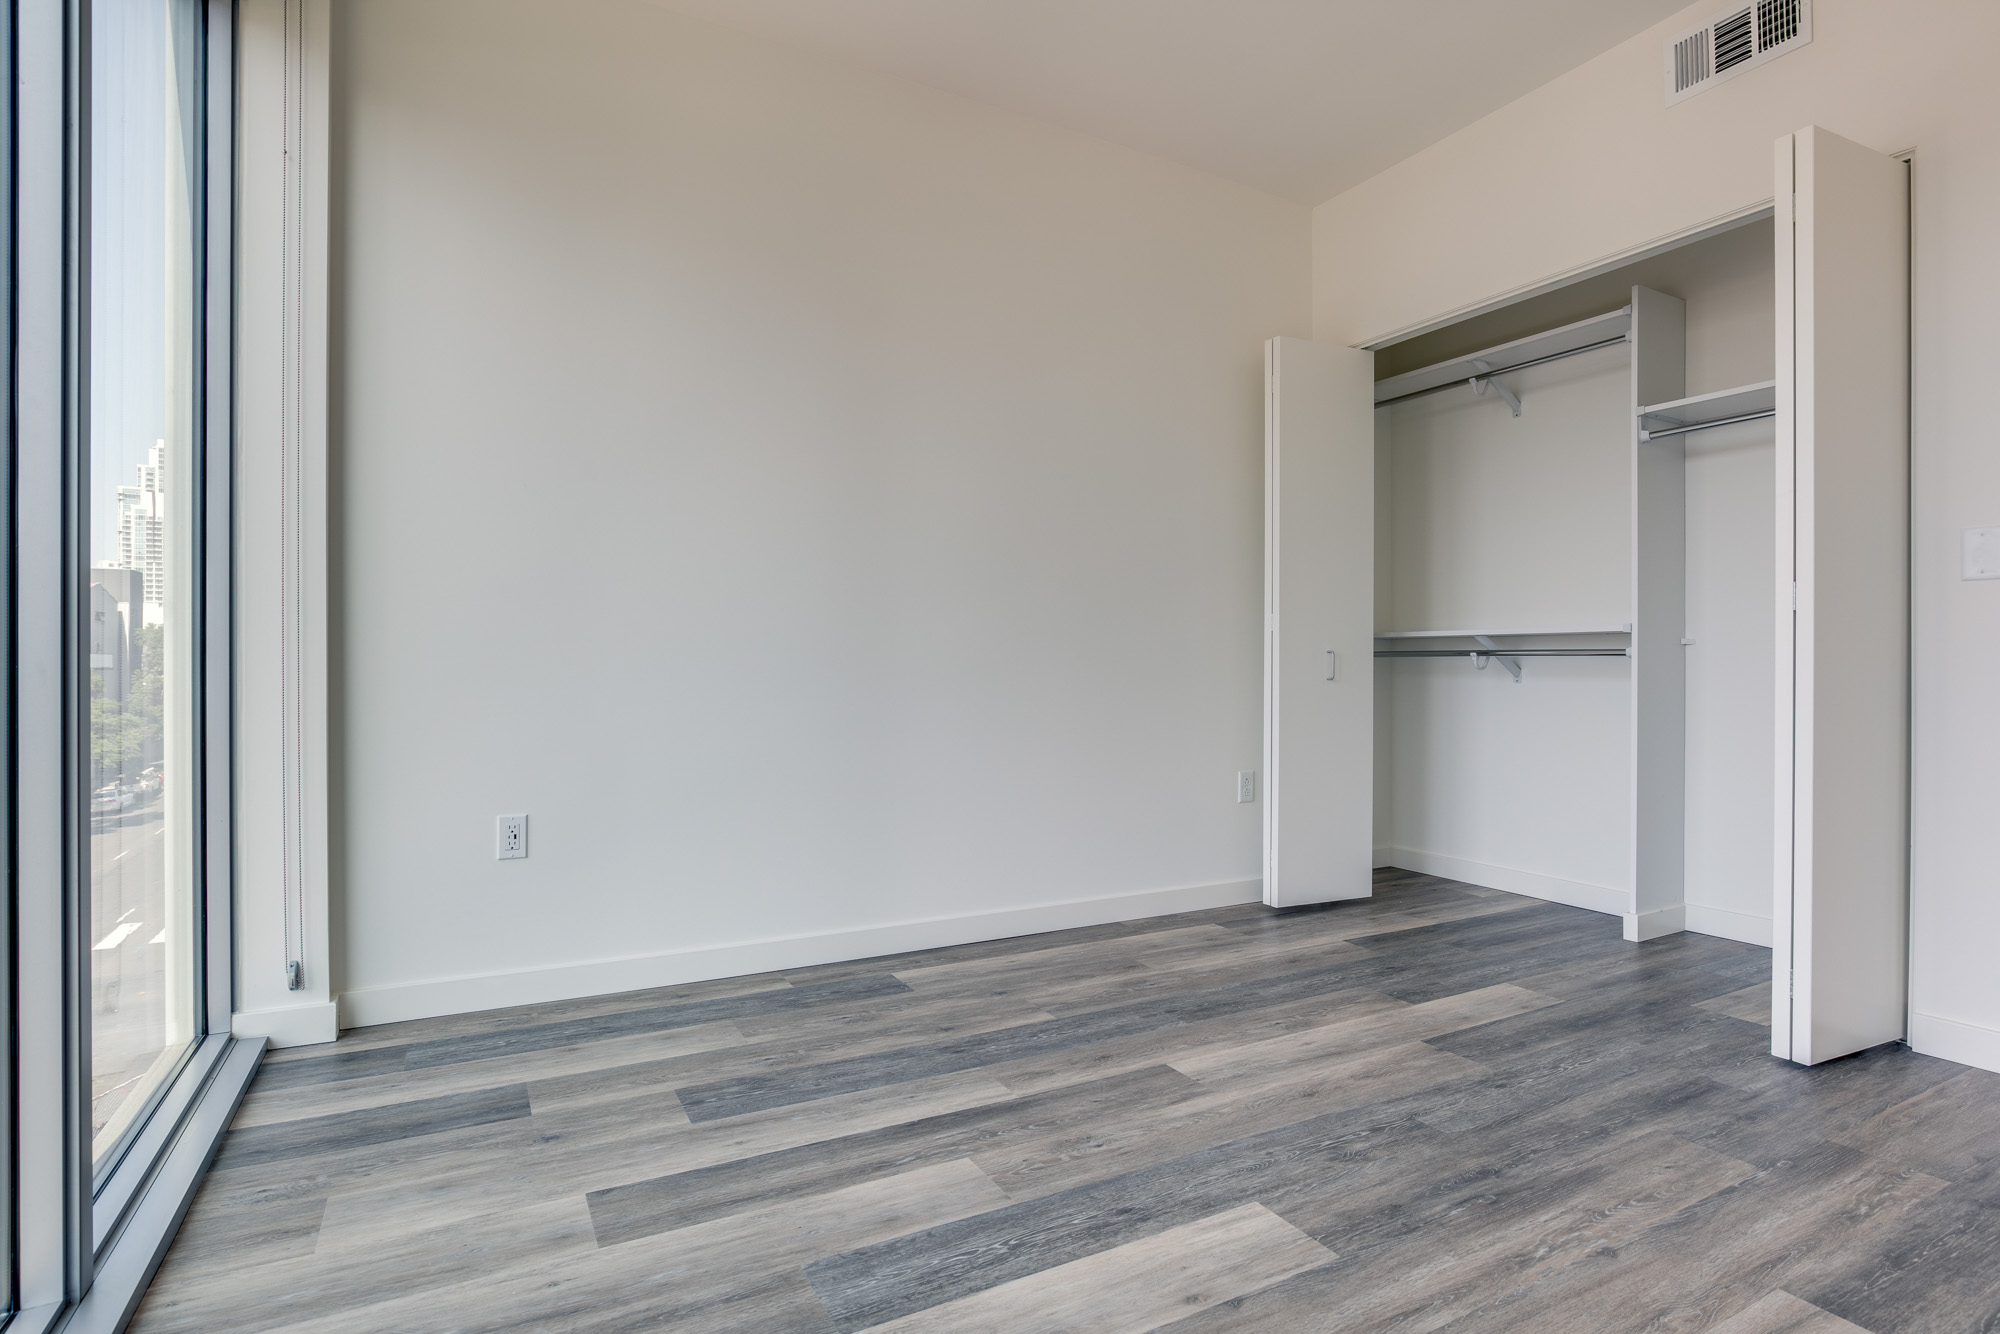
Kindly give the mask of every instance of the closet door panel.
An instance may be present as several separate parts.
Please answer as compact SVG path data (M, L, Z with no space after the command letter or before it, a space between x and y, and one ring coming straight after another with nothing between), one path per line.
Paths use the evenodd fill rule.
M1809 1065L1902 1038L1906 1030L1907 873L1909 180L1906 164L1817 129L1807 129L1778 142L1778 244L1779 764L1773 1051Z
M1375 465L1372 352L1281 337L1266 344L1266 564L1264 901L1283 907L1368 896L1372 893L1373 687Z

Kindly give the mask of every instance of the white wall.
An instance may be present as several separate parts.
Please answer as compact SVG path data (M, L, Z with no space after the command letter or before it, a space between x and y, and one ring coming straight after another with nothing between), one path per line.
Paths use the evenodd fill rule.
M1629 359L1621 346L1510 374L1506 381L1524 400L1520 418L1494 393L1476 397L1470 388L1453 389L1377 409L1378 475L1386 476L1391 500L1387 531L1378 535L1378 559L1389 565L1391 592L1387 605L1377 607L1377 632L1430 630L1503 631L1619 629L1632 621L1630 555Z
M1234 773L1259 755L1260 341L1309 324L1308 211L1139 153L660 13L638 1L349 0L336 15L338 484L339 921L344 1022L375 1022L1256 898L1258 808L1234 804ZM531 816L529 859L493 860L493 816Z
M1712 13L1701 3L1315 210L1315 332L1320 339L1364 345L1755 205L1771 195L1771 144L1778 135L1812 122L1886 152L1915 147L1915 311L1913 563L1913 1036L1920 1049L2000 1069L2000 974L1991 967L1992 942L2000 936L2000 854L1988 832L2000 792L2000 772L1987 759L2000 738L2000 697L1991 688L1991 664L2000 658L2000 584L1959 581L1959 530L2000 523L2000 452L1990 448L1990 368L2000 357L2000 332L1990 315L2000 271L1992 224L2000 208L2000 82L1991 78L1991 53L2000 47L2000 7L1983 0L1817 0L1813 44L1670 109L1661 104L1662 41Z
M1683 436L1686 458L1687 552L1687 712L1685 886L1690 928L1766 945L1771 943L1773 736L1775 429L1768 419ZM1688 393L1699 395L1775 377L1774 251L1770 226L1764 223L1653 262L1652 284L1687 301Z

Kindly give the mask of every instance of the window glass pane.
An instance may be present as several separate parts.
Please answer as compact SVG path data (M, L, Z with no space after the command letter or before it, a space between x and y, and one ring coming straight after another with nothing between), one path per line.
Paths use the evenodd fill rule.
M196 735L197 415L200 25L195 0L98 0L92 5L89 254L89 537L86 621L89 641L88 810L91 1052L94 1153L100 1173L200 1033Z

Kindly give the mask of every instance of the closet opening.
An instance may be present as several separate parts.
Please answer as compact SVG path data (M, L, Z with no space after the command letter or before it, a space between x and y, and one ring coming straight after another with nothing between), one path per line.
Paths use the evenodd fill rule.
M1770 217L1377 350L1374 359L1374 862L1616 915L1633 941L1689 930L1771 945L1775 569L1775 248Z

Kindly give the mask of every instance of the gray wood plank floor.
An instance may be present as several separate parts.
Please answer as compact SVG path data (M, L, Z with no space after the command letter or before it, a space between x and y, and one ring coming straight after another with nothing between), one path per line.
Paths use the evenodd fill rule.
M582 1331L1023 1332L1683 1331L1907 1334L2000 1329L2000 1077L1888 1047L1806 1071L1766 1056L1769 951L1693 934L1627 945L1614 918L1404 872L1383 871L1373 900L1297 912L1239 907L641 993L353 1031L333 1045L270 1054L131 1329L146 1334Z

